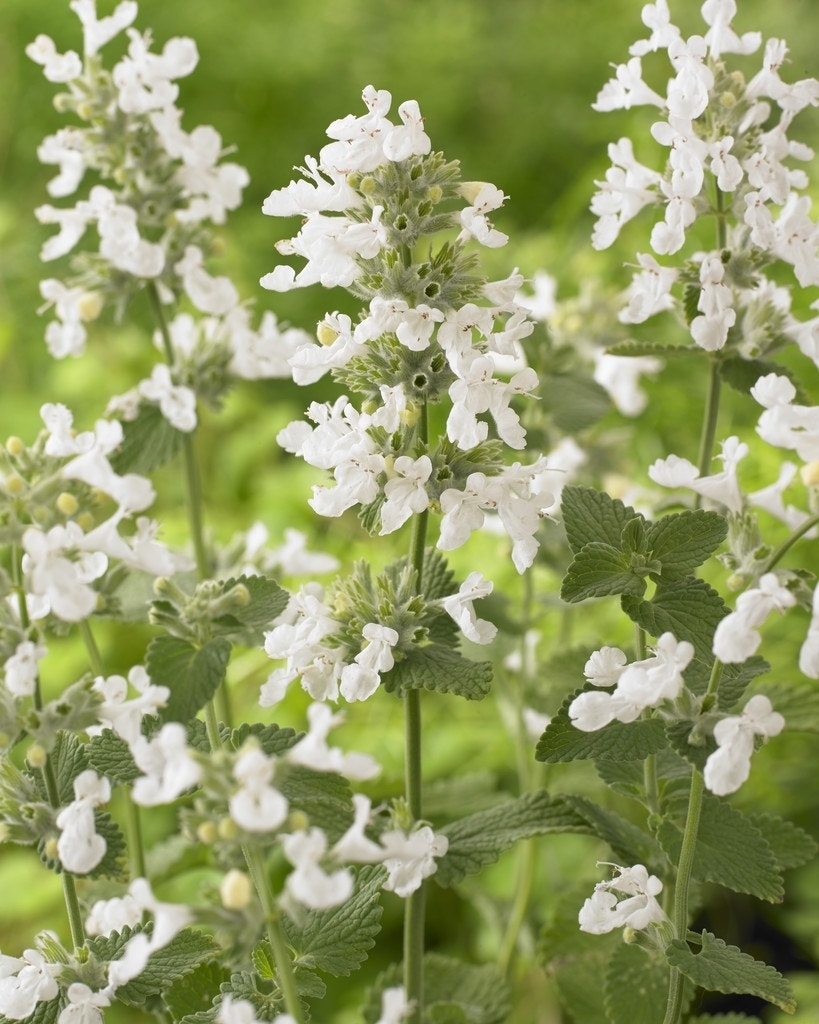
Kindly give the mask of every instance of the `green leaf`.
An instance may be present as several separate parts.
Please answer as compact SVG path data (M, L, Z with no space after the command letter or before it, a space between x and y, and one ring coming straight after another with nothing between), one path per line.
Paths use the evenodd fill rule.
M634 509L625 505L618 499L612 499L608 494L584 487L569 485L562 490L561 509L568 541L573 553L577 554L587 543L602 542L620 550L622 530L626 523L637 515Z
M130 784L143 773L137 767L127 743L110 729L106 729L101 733L92 737L86 745L86 753L90 766L98 773L122 784Z
M325 830L330 845L336 842L351 824L353 817L353 807L350 786L346 778L331 772L318 772L302 766L294 765L287 768L286 773L276 777L277 788L288 800L291 810L302 810L308 817L311 824Z
M578 374L562 373L560 374L548 374L541 378L542 393L549 396L548 411L559 430L566 434L574 435L594 424L607 414L611 408L611 400L607 392L589 376L582 376Z
M747 360L740 357L724 359L720 364L721 377L730 387L744 395L748 395L752 386L763 376L774 373L780 376L786 376L797 389L797 396L796 401L803 404L808 400L801 381L791 370L780 363L766 360Z
M207 642L201 649L180 638L165 635L153 638L147 648L146 667L153 684L169 687L170 694L166 707L161 710L162 721L188 722L211 699L225 676L232 645L225 639L220 637Z
M770 664L762 657L754 655L740 664L729 664L723 665L718 694L719 707L724 710L731 710L742 697L749 684L756 678L770 671Z
M579 796L565 796L565 801L582 816L596 835L607 843L618 860L625 864L641 863L653 870L663 870L664 863L659 847L653 838L624 818L599 806L590 800Z
M603 983L605 1006L608 1019L616 1024L656 1024L664 1019L668 998L669 978L669 966L638 946L622 944L616 949L607 966Z
M586 544L575 556L562 582L560 596L565 602L576 603L590 598L626 594L639 598L645 593L646 584L643 578L631 570L629 556L622 551L605 542L592 541Z
M581 691L569 695L538 741L535 754L537 760L554 763L591 758L600 758L612 760L641 760L665 747L667 742L663 722L659 719L640 719L631 723L612 722L601 729L591 732L583 732L573 725L568 714L568 707Z
M652 557L661 563L661 577L665 580L681 579L703 564L724 540L727 534L727 520L716 512L700 510L687 510L682 512L666 516L648 526L646 533L646 541Z
M500 854L519 840L549 833L571 832L585 834L594 834L585 818L573 808L566 798L549 796L545 791L527 794L468 816L443 827L439 831L448 837L449 845L446 855L437 861L438 867L433 879L442 887L452 886L469 874L477 873L484 865L495 862Z
M348 901L338 907L322 911L306 910L296 923L285 915L283 921L288 941L294 952L295 965L311 969L317 969L337 977L347 977L365 961L379 931L382 912L379 897L385 874L383 867L366 866L359 871L354 893Z
M218 948L210 935L189 928L181 931L166 945L151 954L145 967L139 975L117 990L117 999L129 1005L141 1006L153 996L162 993L181 978L193 971L203 962L212 959L218 952Z
M106 851L102 858L95 868L82 877L97 878L104 877L126 882L128 875L128 867L127 846L125 838L115 820L106 812L98 809L94 811L96 833L106 841Z
M110 460L113 467L120 474L130 472L148 475L155 469L169 461L181 446L184 435L169 423L156 405L142 403L136 419L122 422L123 439L119 447Z
M701 351L697 346L693 345L668 344L645 342L633 339L629 339L610 346L606 348L606 352L613 355L630 356L653 356L663 358L695 355Z
M290 749L303 737L304 733L298 733L290 727L280 727L274 723L266 725L259 723L242 723L239 727L231 731L229 743L237 751L252 737L268 757L276 757L280 756Z
M693 644L698 655L705 661L713 660L711 649L714 632L718 623L728 611L720 595L703 580L691 576L678 580L660 582L652 600L638 600L626 594L621 599L622 608L632 620L653 636L658 637L667 631L671 632L678 641L687 640Z
M91 689L92 681L88 678L84 678L72 684L63 690L59 696L47 703L41 709L32 709L29 714L28 734L47 751L51 751L57 741L58 735L81 732L90 726L99 724L99 695Z
M249 596L248 602L245 606L234 607L231 614L222 616L214 621L214 626L218 626L220 633L248 646L258 645L262 643L264 630L268 628L272 622L286 607L289 599L288 593L274 580L261 575L243 575L237 578L231 578L221 583L221 593L227 594L239 586L246 588Z
M175 980L163 993L164 1001L173 1020L178 1021L184 1017L211 1011L213 1002L219 996L221 984L229 982L229 972L214 960L208 960L199 964L189 973Z
M784 889L777 860L763 835L750 818L726 801L705 793L703 802L693 866L693 876L700 880L717 883L736 892L747 893L770 902L781 901ZM658 829L658 838L670 860L677 863L682 846L682 832L680 827L667 819Z
M817 854L817 844L808 833L792 822L770 814L756 813L747 816L753 825L758 829L770 847L781 871L792 869L811 862Z
M690 1019L688 1024L763 1024L758 1017L750 1017L742 1013L736 1013L732 1013L709 1015L711 1014L699 1015Z
M786 1012L793 1013L796 1005L790 985L782 975L772 967L731 946L707 931L703 931L701 952L694 953L684 941L677 939L672 941L666 950L666 957L670 965L677 968L696 985L707 990L725 993L738 993L754 995L778 1006Z
M436 643L423 646L416 646L407 651L404 659L397 661L392 669L382 675L382 687L402 698L409 690L422 688L432 691L455 694L471 700L479 700L486 696L490 689L493 673L491 661L471 661L452 648Z

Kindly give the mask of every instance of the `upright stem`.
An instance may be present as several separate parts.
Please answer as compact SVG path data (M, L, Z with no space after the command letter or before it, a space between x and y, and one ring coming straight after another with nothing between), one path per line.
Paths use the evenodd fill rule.
M201 487L192 434L185 432L182 439L183 455L189 525L199 579L206 579L210 574L210 565L204 540L204 530ZM174 366L175 358L168 325L156 285L152 283L146 288L160 334L166 359L169 366Z
M719 361L715 360L711 364L711 369L709 379L698 458L699 476L709 475L718 420L721 388L721 366Z
M704 783L702 774L694 767L692 774L687 815L684 829L674 895L674 924L676 937L685 941L688 928L689 893L702 806ZM672 968L669 983L669 992L666 1013L663 1024L679 1024L685 978L677 968ZM722 675L723 665L719 660L715 659L706 693L708 697L716 693Z
M244 845L242 849L249 873L263 910L268 940L273 954L278 983L285 1003L286 1010L298 1024L304 1024L304 1018L293 971L291 960L288 952L285 938L280 925L279 911L271 891L263 858L259 849L250 845Z
M406 997L413 1007L408 1019L411 1024L420 1024L423 1017L423 973L425 910L425 888L424 883L404 901L404 985ZM422 818L422 734L421 691L411 688L404 697L405 726L405 794L408 810L414 823ZM429 513L425 510L414 517L409 559L416 574L416 592L421 593L423 583L422 576ZM428 423L426 402L419 415L418 430L419 440L425 445L428 440Z

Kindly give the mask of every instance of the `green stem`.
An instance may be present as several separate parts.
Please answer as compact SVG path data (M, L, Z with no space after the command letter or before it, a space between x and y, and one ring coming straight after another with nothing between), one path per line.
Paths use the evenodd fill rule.
M819 524L819 514L815 514L808 519L803 523L784 541L776 548L765 562L760 570L760 575L763 575L773 569L796 542L812 529Z
M423 1018L423 962L425 943L425 885L423 884L406 898L404 908L404 983L406 997L413 1007L408 1020L411 1024L419 1024ZM408 811L414 823L422 819L422 722L420 689L410 689L404 697L405 731L405 795ZM423 567L429 511L425 510L414 517L409 558L416 575L416 593L421 593L423 584ZM428 415L425 401L421 408L417 427L419 441L426 446L428 439Z
M83 619L79 623L79 631L87 652L92 671L95 676L104 677L105 673L103 661L97 644L88 620Z
M687 814L683 835L674 894L674 925L676 937L684 941L688 930L689 894L704 792L704 782L702 774L694 767L692 774ZM685 976L676 968L671 968L668 1001L663 1024L678 1024L682 1007ZM722 663L715 659L706 693L709 697L717 692L723 669Z
M196 560L198 575L201 581L209 577L210 565L204 540L203 507L201 487L192 434L183 432L182 443L188 514L190 532ZM167 363L171 368L176 363L168 325L156 285L152 282L147 289L149 299L160 334Z
M284 1001L286 1010L298 1024L305 1024L292 965L285 938L281 928L279 911L269 883L267 871L259 849L249 845L243 845L242 850L249 873L264 913L267 935L271 948L276 969L277 979Z
M721 385L721 365L718 360L712 361L705 407L698 459L699 476L707 476L710 470L719 412ZM701 500L698 495L697 501Z

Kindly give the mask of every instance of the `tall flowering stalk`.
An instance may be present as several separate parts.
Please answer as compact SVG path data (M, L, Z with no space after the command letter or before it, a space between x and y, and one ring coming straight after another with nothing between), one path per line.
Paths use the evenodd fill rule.
M692 491L686 510L652 521L609 495L577 487L563 492L563 516L573 557L561 589L568 602L615 594L637 629L637 659L607 645L592 654L585 667L587 685L543 734L538 753L545 760L562 759L557 744L567 728L602 737L594 755L607 743L625 742L629 757L645 761L643 794L652 841L632 849L652 864L616 868L613 880L599 883L580 913L580 928L597 935L621 927L636 931L651 959L644 965L653 990L656 1019L677 1024L688 1010L691 982L725 991L751 991L789 1010L793 1000L779 975L708 933L690 934L692 879L716 882L774 900L772 874L763 879L762 860L776 864L775 837L718 799L736 791L748 777L757 742L779 735L786 723L765 694L745 695L746 686L770 667L756 655L765 618L807 599L800 575L778 565L793 543L816 526L816 516L784 504L783 493L797 468L786 463L776 484L748 495L741 484L738 467L750 448L735 435L722 442L722 470L712 471L723 381L765 406L757 431L764 441L810 454L809 411L796 408L794 386L770 359L794 344L815 363L815 321L798 321L791 312L791 289L774 283L765 270L776 262L789 264L802 288L817 283L819 233L809 214L806 171L797 165L812 158L812 150L789 137L793 119L805 107L819 104L819 81L785 82L779 74L787 50L781 39L766 42L762 66L749 77L732 63L759 50L761 35L734 31L735 0L708 0L702 5L703 33L686 38L672 21L667 2L659 0L642 8L649 36L635 43L593 105L599 112L645 105L657 111L650 135L662 150L660 170L639 162L631 139L623 138L608 148L612 164L592 201L595 248L611 247L624 224L644 211L656 210L649 253L641 253L618 319L632 326L669 311L677 313L688 337L673 347L631 341L613 348L615 356L704 356L710 368L697 464L676 454L656 461L647 472L655 484ZM720 557L732 572L727 584L742 592L731 612L717 592L692 573L728 539ZM755 509L772 513L791 529L791 537L775 551L762 542ZM665 52L672 70L664 89L643 79L643 58ZM665 795L669 771L690 778L684 813ZM628 996L608 994L610 1020L624 1020L631 1013ZM730 851L731 841L743 828L756 853L744 860Z
M304 266L279 265L262 279L263 286L278 292L312 284L344 287L367 303L357 320L331 312L318 324L316 341L297 348L290 358L295 382L307 385L328 372L357 397L309 407L309 420L291 423L278 438L285 448L333 476L331 485L318 484L309 503L318 514L336 517L355 506L369 531L383 537L412 522L409 552L400 569L391 568L373 585L368 567L358 569L359 584L338 585L326 596L314 593L300 601L298 625L277 627L268 637L268 653L288 661L266 684L264 702L278 699L295 676L315 699L369 699L380 685L404 698L406 727L406 832L418 839L427 831L427 868L397 892L405 896L404 986L413 1021L423 1019L423 878L449 845L423 825L421 689L451 691L475 698L487 692L488 665L466 661L446 643L448 614L466 638L482 645L494 639L496 627L478 618L472 603L493 590L480 572L471 572L457 591L441 558L428 548L433 517L440 517L435 546L444 551L459 547L490 517L497 517L511 540L513 561L521 573L534 561L540 518L554 500L542 485L544 459L508 464L503 450L523 450L526 438L514 403L537 388L536 373L521 363L511 375L497 372L498 359L519 358L519 343L533 328L515 297L523 280L518 274L491 284L480 276L470 243L499 247L508 240L489 219L507 198L493 184L461 182L458 165L433 151L416 101L398 106L399 124L389 120L391 94L368 85L363 93L366 114L334 120L318 159L307 157L302 178L271 194L262 208L267 215L304 217L298 235L276 245L282 254L304 257ZM429 423L439 405L446 416L445 433L431 433Z

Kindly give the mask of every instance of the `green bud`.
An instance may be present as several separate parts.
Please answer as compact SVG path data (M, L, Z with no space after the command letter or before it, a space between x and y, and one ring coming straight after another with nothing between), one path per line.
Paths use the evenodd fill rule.
M17 435L12 435L7 440L5 446L7 453L13 457L19 456L21 454L25 451L25 446L23 441Z
M304 831L308 828L310 823L309 818L303 811L291 811L288 817L288 830L293 832Z
M8 493L12 496L18 496L25 490L25 481L17 474L11 474L5 478L5 486Z
M438 203L443 198L443 190L438 185L432 185L427 191L427 197L430 202L434 204Z
M216 824L209 820L200 823L196 830L196 834L199 841L206 845L212 845L218 838L218 830Z
M219 820L217 824L217 829L218 837L223 840L232 840L238 838L239 829L235 822L230 817L226 817Z
M365 175L361 180L358 186L359 191L366 195L371 194L376 191L377 183L374 177L370 175Z
M47 859L52 860L56 860L58 857L58 841L57 837L51 837L44 843L44 853Z
M68 492L62 492L57 498L55 503L58 511L62 514L69 517L75 515L79 507L78 501L74 495Z
M253 896L253 887L249 876L243 871L236 869L231 869L224 875L219 891L222 904L226 909L234 910L243 909L249 905Z

